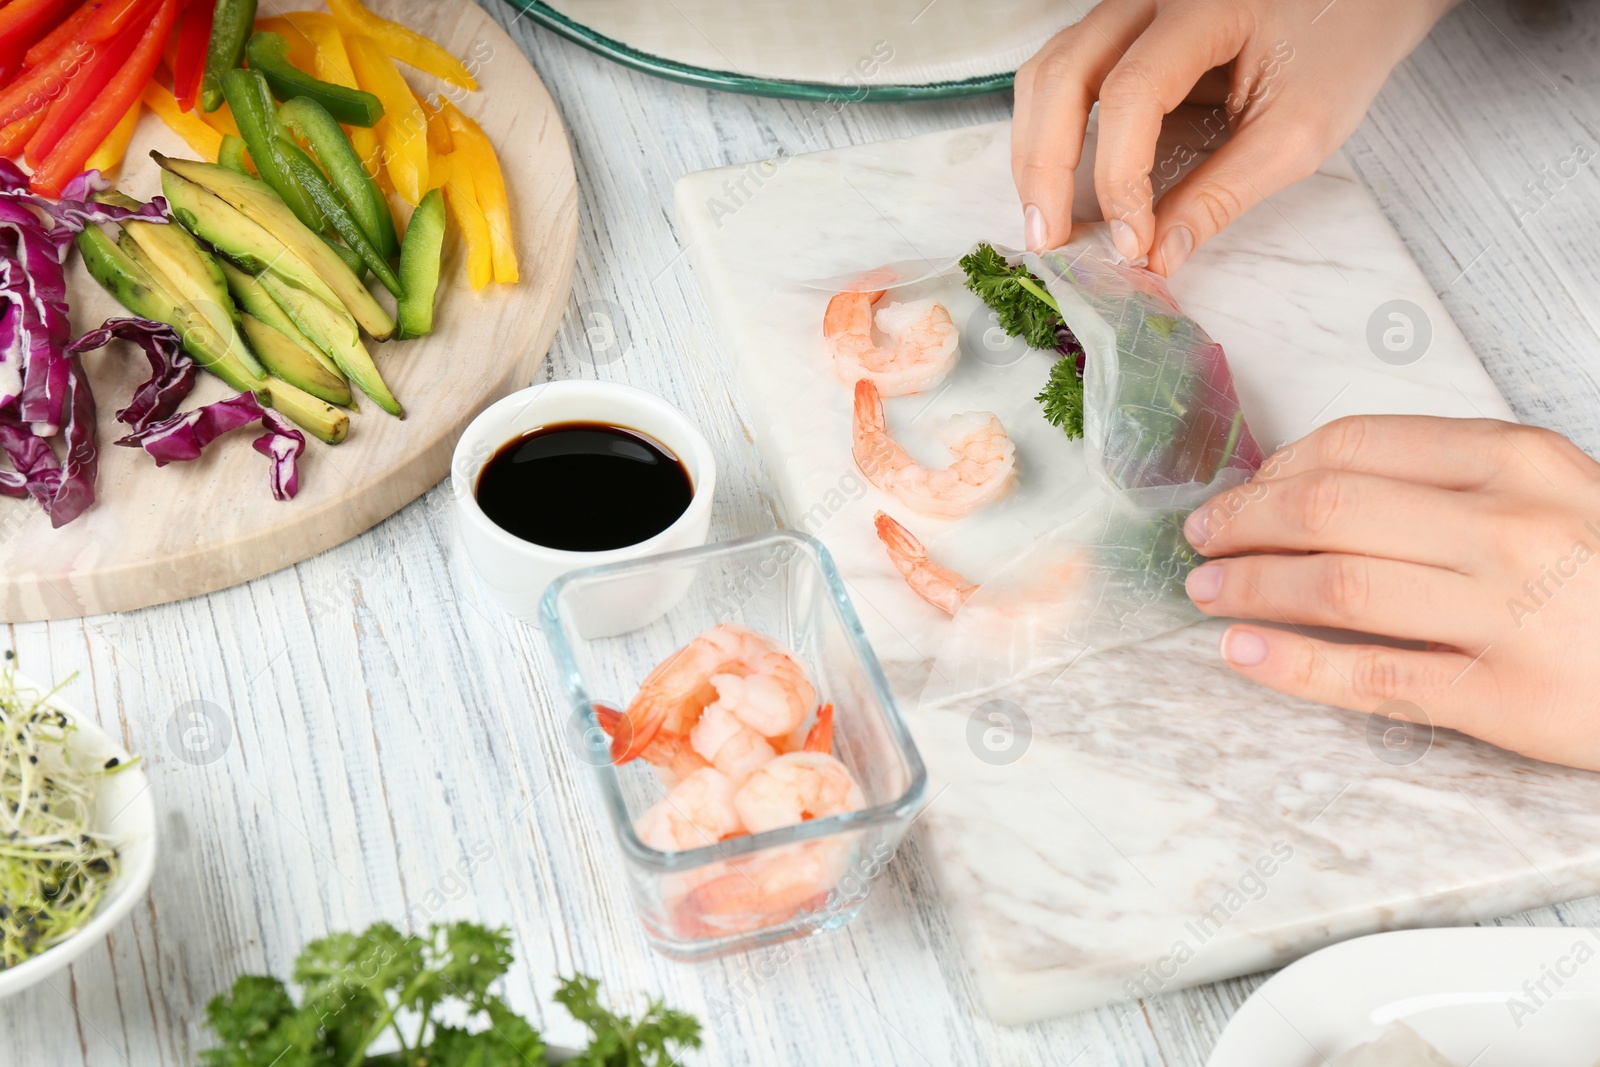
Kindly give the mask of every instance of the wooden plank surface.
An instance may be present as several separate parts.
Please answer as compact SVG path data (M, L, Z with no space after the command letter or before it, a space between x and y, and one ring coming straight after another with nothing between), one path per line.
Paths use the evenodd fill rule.
M577 189L560 116L534 71L482 9L467 1L390 0L375 7L437 37L476 70L482 91L469 94L407 67L412 88L429 95L442 89L485 128L500 151L512 207L521 278L517 285L490 285L476 294L465 283L465 248L458 236L449 238L435 316L435 332L423 340L366 343L386 381L407 411L404 420L392 418L363 396L346 441L332 448L312 438L301 461L300 492L292 502L275 501L268 490L267 465L242 432L220 442L198 461L159 468L140 449L111 446L126 429L113 418L149 372L135 347L119 342L83 358L98 400L101 447L96 506L58 531L32 500L0 499L0 619L73 618L164 603L246 581L336 546L408 504L444 476L459 434L480 409L526 382L543 359L569 293L577 235ZM118 187L144 200L160 193L159 171L148 154L152 148L183 159L195 153L146 110L118 178ZM91 279L76 255L68 268L75 335L127 311ZM233 394L219 379L202 374L191 405Z
M847 931L772 957L683 966L653 956L634 926L613 854L565 743L548 682L553 669L538 632L504 621L478 589L455 546L448 487L441 487L343 547L233 590L130 614L8 627L6 638L36 677L78 676L66 694L127 746L147 755L167 850L147 907L68 973L0 1006L0 1064L172 1066L194 1062L204 1002L243 970L285 972L305 939L380 918L472 917L513 927L519 961L506 990L517 1009L548 1018L550 1039L576 1043L575 1028L548 1000L557 971L587 970L616 991L657 991L715 1024L694 1063L1109 1064L1199 1067L1231 1013L1261 979L1257 976L1151 999L1125 1021L1097 1012L1008 1031L984 1020L914 836ZM1460 6L1395 76L1346 150L1521 418L1563 429L1592 452L1600 450L1600 254L1594 241L1600 186L1587 165L1520 228L1510 200L1580 143L1597 148L1600 87L1592 65L1600 9L1557 1L1541 5L1569 23L1536 32L1502 3L1480 0ZM714 537L751 533L772 524L763 478L705 308L670 223L671 183L688 170L1005 118L1008 98L926 105L855 105L817 116L812 105L706 93L623 71L489 3L532 58L569 128L580 188L580 240L574 296L541 377L623 379L669 396L707 431L723 463ZM1600 902L1593 898L1505 920L1517 923L1600 925ZM193 713L230 724L207 753ZM602 313L632 345L589 348L582 334L605 341ZM477 846L493 856L461 874Z

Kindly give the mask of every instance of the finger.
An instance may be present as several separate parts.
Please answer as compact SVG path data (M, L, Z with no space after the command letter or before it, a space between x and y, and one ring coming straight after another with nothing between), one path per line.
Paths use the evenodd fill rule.
M1080 162L1089 112L1104 78L1154 16L1154 0L1105 0L1078 23L1062 31L1018 71L1012 134L1012 172L1024 210L1026 244L1035 249L1062 245L1070 238L1074 171Z
M1162 11L1104 79L1100 89L1099 129L1095 170L1096 192L1118 249L1130 259L1137 259L1150 249L1155 226L1150 178L1163 117L1178 106L1207 72L1234 59L1246 38L1247 26L1243 19L1219 10L1216 2L1202 2Z
M1452 651L1421 651L1373 645L1342 644L1267 627L1238 624L1227 629L1220 640L1223 659L1238 673L1285 694L1361 712L1375 712L1398 700L1414 705L1431 724L1483 736L1496 730L1491 718L1494 705L1492 673L1472 656Z
M1183 529L1191 544L1204 555L1216 557L1265 552L1337 552L1367 555L1465 572L1480 553L1474 533L1484 520L1476 500L1469 495L1375 476L1341 471L1315 470L1285 478L1250 483L1217 496L1189 516Z
M1165 193L1154 214L1151 268L1169 277L1199 248L1265 197L1313 173L1327 155L1322 146L1300 127L1269 115L1236 130L1231 138Z
M1518 441L1538 431L1497 420L1391 415L1367 415L1338 418L1279 450L1263 463L1257 478L1281 478L1319 469L1359 472L1451 490L1479 490L1505 472L1509 461L1530 450Z
M1360 555L1320 553L1308 555L1248 556L1206 563L1189 574L1186 586L1192 600L1205 614L1304 625L1336 627L1409 640L1436 642L1458 648L1471 643L1482 631L1482 598L1469 579L1452 571Z

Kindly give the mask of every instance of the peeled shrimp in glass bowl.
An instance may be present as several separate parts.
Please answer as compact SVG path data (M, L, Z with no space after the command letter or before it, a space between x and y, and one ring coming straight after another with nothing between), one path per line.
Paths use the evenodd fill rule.
M857 913L925 799L926 772L827 551L805 535L777 530L753 538L571 573L549 588L542 607L541 624L559 665L570 702L573 751L587 767L618 844L622 866L643 930L657 949L677 959L706 958L843 926ZM618 603L665 587L684 592L668 614L627 634L591 637L585 633L586 605Z

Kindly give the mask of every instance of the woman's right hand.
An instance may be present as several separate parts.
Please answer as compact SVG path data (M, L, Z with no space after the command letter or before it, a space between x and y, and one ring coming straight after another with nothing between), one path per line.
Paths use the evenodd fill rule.
M1132 261L1147 255L1152 270L1169 276L1199 247L1264 197L1312 173L1352 133L1393 67L1419 43L1454 0L1103 0L1083 20L1059 33L1016 73L1011 165L1024 210L1026 243L1033 249L1059 246L1070 238L1074 171L1080 160L1090 108L1100 103L1094 183L1098 199L1119 250ZM1155 203L1151 175L1175 174L1182 160L1155 160L1162 118L1187 99L1198 100L1225 77L1227 88L1215 114L1232 127L1232 137Z

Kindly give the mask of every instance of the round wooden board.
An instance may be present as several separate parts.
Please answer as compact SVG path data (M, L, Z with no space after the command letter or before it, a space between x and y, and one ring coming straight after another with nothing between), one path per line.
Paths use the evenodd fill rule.
M70 618L170 602L244 582L322 552L366 530L418 497L447 473L454 444L467 423L488 404L530 381L548 349L570 293L577 238L577 187L565 131L552 99L523 53L483 10L469 0L372 0L372 8L429 35L465 61L481 85L468 94L402 64L407 81L424 96L442 90L485 128L499 153L509 193L521 273L520 283L472 292L466 281L464 250L452 221L436 313L436 333L421 340L367 345L408 416L395 420L363 397L346 441L334 448L308 437L296 500L276 502L269 492L267 460L251 448L252 431L240 430L213 444L200 461L157 468L143 450L112 445L125 429L114 417L149 371L139 350L120 341L85 358L99 410L100 464L96 504L75 522L56 530L33 501L0 498L0 622ZM195 154L146 111L118 178L118 187L144 200L160 191L150 149L191 159ZM74 335L126 312L89 277L74 254L68 276ZM220 381L205 373L186 407L230 395Z

